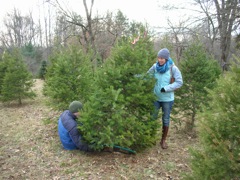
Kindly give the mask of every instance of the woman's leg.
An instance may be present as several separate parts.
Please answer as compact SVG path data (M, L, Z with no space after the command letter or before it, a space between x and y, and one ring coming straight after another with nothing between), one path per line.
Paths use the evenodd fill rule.
M159 110L161 106L160 102L156 101L154 103L154 110L152 114L153 115L151 115L153 120L157 120L159 112Z
M163 113L162 118L162 138L160 144L163 149L167 149L168 147L166 141L166 140L168 133L170 122L170 115L174 101L170 101L172 102L161 102L162 109Z

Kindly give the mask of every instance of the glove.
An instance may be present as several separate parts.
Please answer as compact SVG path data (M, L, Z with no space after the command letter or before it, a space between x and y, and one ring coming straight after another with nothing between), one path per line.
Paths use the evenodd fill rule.
M161 88L161 92L166 92L164 88Z

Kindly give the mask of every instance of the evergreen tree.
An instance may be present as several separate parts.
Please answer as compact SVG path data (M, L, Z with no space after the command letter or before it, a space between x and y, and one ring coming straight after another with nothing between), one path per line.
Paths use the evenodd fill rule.
M47 70L47 61L43 60L45 61L42 61L41 66L39 72L39 78L41 79L45 79L45 77Z
M3 59L3 55L0 59L0 95L1 97L2 88L3 80L7 69L7 65L5 61Z
M27 44L21 48L21 52L24 56L34 58L36 53L35 47L33 46L31 42Z
M235 64L232 68L232 70L228 72L217 81L217 86L213 90L209 90L209 98L210 100L209 107L205 107L203 112L199 114L200 119L199 126L200 145L196 148L192 150L192 157L191 162L192 173L187 175L187 179L199 180L206 179L217 179L232 180L240 178L240 115L240 85L239 87L240 79L240 66ZM238 63L240 63L240 59L238 59Z
M181 115L186 118L191 120L186 122L186 128L191 130L194 126L197 112L201 110L201 105L204 105L208 103L207 93L206 88L212 89L214 87L216 79L218 78L221 73L221 71L217 61L213 60L213 58L204 51L203 46L197 43L194 43L184 52L183 59L180 64L180 67L183 78L184 84L180 89L176 91L176 96L175 100L176 104L174 111L176 110L175 114Z
M39 76L38 75L39 66L41 65L43 53L43 49L41 47L35 46L30 42L20 48L22 56L23 56L24 62L27 66L28 70L35 76Z
M82 111L80 120L83 125L79 127L88 143L92 143L93 148L97 149L101 149L103 144L110 146L117 145L138 149L149 147L156 142L157 127L159 126L159 121L150 121L150 114L153 110L153 105L154 97L153 92L154 80L148 80L145 75L148 69L152 66L153 62L156 57L156 52L153 51L153 46L149 39L145 37L132 44L127 40L119 42L117 46L112 51L111 55L97 75L95 83L97 87L87 103L85 103L83 113Z
M51 65L47 67L47 72L45 78L45 82L43 91L46 96L50 97L49 103L54 107L60 110L67 109L69 104L74 100L78 100L84 103L88 99L93 87L93 75L90 62L89 64L89 57L83 52L76 47L71 47L67 49L60 52L56 52L50 59Z
M32 88L34 82L31 75L28 71L26 66L23 61L20 54L17 50L14 50L12 54L12 55L5 53L3 57L3 62L1 62L5 65L2 67L6 67L5 72L3 75L1 87L1 93L0 100L3 102L8 102L12 101L17 100L19 104L22 104L22 100L26 98L32 98L36 96L34 92L33 92L31 88Z

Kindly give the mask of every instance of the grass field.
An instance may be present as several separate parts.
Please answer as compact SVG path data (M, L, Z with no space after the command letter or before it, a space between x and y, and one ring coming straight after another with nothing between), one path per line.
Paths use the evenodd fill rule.
M61 112L54 111L45 105L45 98L41 93L43 81L36 80L34 89L38 95L34 100L26 100L22 106L11 104L7 106L0 103L0 119L1 124L0 131L0 179L4 180L7 179L51 179L55 180L80 179L134 179L138 180L145 179L174 179L172 180L181 179L181 174L190 171L188 160L189 158L188 148L192 146L196 146L196 140L176 129L177 124L172 123L168 139L169 148L166 151L161 149L159 143L153 147L135 155L130 155L117 152L110 153L106 152L84 153L76 150L72 151L64 151L61 147L57 132L57 119Z

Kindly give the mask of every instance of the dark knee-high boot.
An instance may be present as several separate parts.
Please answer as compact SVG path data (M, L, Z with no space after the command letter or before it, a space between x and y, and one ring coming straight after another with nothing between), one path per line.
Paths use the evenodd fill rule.
M162 138L160 144L162 148L163 149L167 149L168 147L167 142L166 144L166 140L168 132L169 127L167 126L163 126L162 131Z

